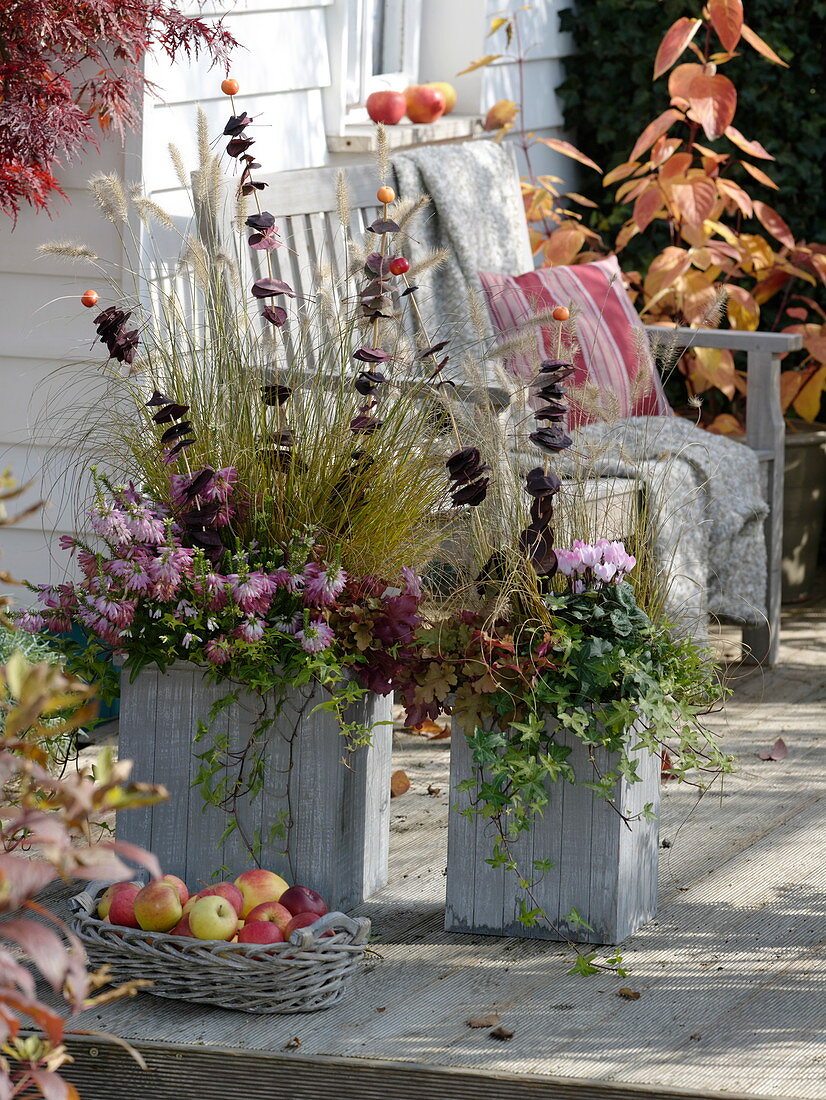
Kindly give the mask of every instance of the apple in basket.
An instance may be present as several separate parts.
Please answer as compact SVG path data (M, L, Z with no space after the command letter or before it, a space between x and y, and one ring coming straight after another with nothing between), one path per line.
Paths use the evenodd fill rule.
M319 914L312 912L297 913L289 923L284 933L285 940L289 941L291 934L298 929L309 927L319 920ZM327 936L334 934L331 930L323 935Z
M239 943L262 944L284 943L285 938L281 929L274 921L268 920L247 921L239 931L237 939Z
M170 935L193 938L194 936L189 925L189 919L188 915L184 915L181 919L170 931Z
M218 895L199 898L188 913L189 927L194 938L205 940L219 940L228 941L235 935L238 925L238 915L230 902Z
M130 881L121 881L110 885L99 898L97 908L97 915L101 920L110 919L110 909L113 901L116 894L125 890L128 895L130 893L132 900L141 887Z
M247 922L267 922L274 923L283 934L292 919L294 914L279 902L266 902L253 908L247 916Z
M188 888L184 882L179 877L169 874L164 874L160 881L168 883L174 886L178 893L181 905L185 906L188 901L190 896Z
M244 907L244 897L239 888L230 882L225 881L204 888L191 898L189 902L184 907L184 914L188 913L195 901L205 897L218 896L222 897L232 905L240 918Z
M241 914L245 919L250 911L258 905L266 902L279 901L282 895L288 890L289 886L285 880L271 871L256 868L244 872L236 878L234 884L242 893L244 900L244 906Z
M179 896L176 886L157 879L141 889L134 898L134 914L141 929L153 932L167 932L179 922L183 914ZM122 895L118 893L115 900L119 900Z
M296 885L285 891L278 900L293 916L300 914L313 913L318 917L325 915L328 911L328 907L320 894L308 887Z

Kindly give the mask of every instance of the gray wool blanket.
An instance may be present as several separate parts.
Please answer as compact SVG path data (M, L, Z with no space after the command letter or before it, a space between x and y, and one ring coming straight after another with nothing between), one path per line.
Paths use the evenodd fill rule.
M493 336L477 271L482 270L516 274L529 270L533 265L527 238L524 208L512 157L507 147L487 139L462 143L418 147L393 156L398 194L406 200L425 193L432 199L432 206L416 220L404 245L407 256L415 265L433 249L444 248L450 253L446 262L415 277L419 287L417 298L425 315L435 320L438 329L428 334L433 338L450 339L453 350L480 345L480 335L471 319L470 294L476 294L481 308L475 311L483 324L485 337Z
M668 578L667 607L671 617L684 619L698 636L704 635L707 614L741 624L758 624L764 621L767 566L763 521L768 511L761 489L757 454L741 443L702 430L680 417L643 417L585 426L573 434L574 446L553 463L560 475L570 474L579 462L594 474L638 479L645 487L652 524L654 557L663 575Z

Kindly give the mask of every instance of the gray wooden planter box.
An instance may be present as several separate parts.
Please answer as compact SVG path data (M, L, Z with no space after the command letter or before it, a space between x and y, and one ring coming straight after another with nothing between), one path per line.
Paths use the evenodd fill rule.
M331 909L348 910L386 883L389 840L389 792L392 738L391 699L369 694L349 711L346 718L374 726L371 747L359 749L344 763L345 745L333 713L311 709L330 696L320 687L312 685L291 691L267 738L264 789L239 807L239 820L249 838L258 832L262 840L259 865L321 892ZM153 851L165 872L180 876L191 887L215 873L232 878L255 864L237 829L222 841L229 818L221 809L205 805L200 791L191 787L201 765L194 755L204 751L212 741L194 744L199 720L207 720L212 704L226 695L230 686L208 683L200 667L182 663L171 666L165 673L147 667L130 684L128 672L122 673L119 736L119 757L134 760L133 776L138 780L163 784L171 794L168 801L155 806L126 811L117 815L117 837ZM239 702L220 712L212 728L214 735L228 734L231 749L242 749L257 721L262 702L256 695L240 695ZM270 837L271 827L287 814L286 836Z
M582 741L563 730L557 734L557 741L572 748L569 760L577 777L577 786L563 781L552 785L549 804L531 832L523 834L510 847L524 878L536 877L531 862L549 858L555 865L533 890L534 896L562 934L555 933L544 921L530 928L519 922L520 900L525 896L513 871L490 866L485 860L491 857L496 832L491 820L475 815L469 819L457 812L472 804L473 792L456 792L456 784L476 774L465 735L456 729L451 741L451 808L448 837L446 929L451 931L612 944L620 943L656 914L659 821L639 819L628 826L611 806L578 783L595 779L616 764L614 756L595 747L593 764ZM655 815L659 810L660 758L642 750L637 753L637 773L643 781L631 785L622 779L617 785L615 804L628 816L635 815L651 802ZM563 917L574 909L594 928L594 932L568 924Z

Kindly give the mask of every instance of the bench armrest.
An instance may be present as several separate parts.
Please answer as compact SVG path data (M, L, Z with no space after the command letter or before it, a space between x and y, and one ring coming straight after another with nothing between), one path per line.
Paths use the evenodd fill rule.
M781 354L802 349L803 344L802 336L798 333L778 333L772 332L662 326L663 325L648 325L646 329L650 339L677 348L699 347L750 352L768 352L772 354Z

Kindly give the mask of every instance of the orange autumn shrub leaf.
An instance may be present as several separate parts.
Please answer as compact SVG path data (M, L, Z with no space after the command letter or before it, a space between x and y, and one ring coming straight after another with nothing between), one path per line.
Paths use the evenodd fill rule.
M767 43L748 26L744 23L741 30L741 36L750 46L768 60L783 67L789 67Z
M570 143L561 139L551 138L537 138L538 142L545 145L551 149L594 169L598 172L602 171L598 164Z
M687 47L701 26L703 20L686 17L681 17L675 21L666 33L660 44L655 58L653 79L655 80L666 72L676 61Z
M804 419L811 422L816 421L819 416L823 395L826 390L826 364L819 367L802 387L792 402L793 409ZM826 358L826 347L824 346L823 357ZM826 336L822 340L826 346Z
M777 240L782 244L791 249L795 248L795 238L787 223L773 208L759 201L754 201L753 206L754 213L765 229Z
M700 176L689 179L684 183L675 183L670 189L679 219L688 223L693 226L701 226L711 214L717 197L717 190L713 181L704 176Z
M669 287L688 270L691 265L691 255L687 250L674 246L668 246L651 262L644 280L644 288L647 299L653 299Z
M654 218L658 211L662 208L663 202L662 194L657 184L653 183L648 185L636 199L632 216L634 222L639 231L644 231Z
M689 116L700 123L708 140L714 140L722 136L730 125L736 112L737 100L736 88L730 79L723 75L703 72L693 76L688 91L688 99L690 107Z
M752 200L745 190L733 181L725 178L718 178L716 184L718 191L722 198L731 202L749 219L753 213L753 204Z
M708 6L709 16L712 25L726 51L730 53L735 49L740 40L743 24L743 9L742 0L709 0Z
M689 377L695 393L701 393L716 387L729 397L733 397L737 389L733 354L725 348L692 348L695 363Z
M628 176L632 175L642 167L639 162L632 160L619 165L604 176L603 181L603 187L607 187L616 182L623 180Z
M703 72L703 66L696 62L685 62L676 66L669 75L668 84L668 93L672 100L678 100L688 107L688 89L693 78Z
M741 166L755 179L766 186L776 190L780 189L778 185L764 172L756 166L746 161L740 161Z
M738 330L749 331L757 330L760 318L760 307L750 292L743 287L730 284L726 287L728 295L726 310L731 327Z
M673 108L669 108L663 112L643 130L633 148L629 157L629 161L636 161L640 155L648 150L660 136L667 132L672 125L683 118L682 112Z
M711 423L706 426L707 430L715 434L719 434L729 436L743 435L743 426L735 415L727 413L722 413L717 415Z
M769 153L759 141L746 139L738 129L730 124L725 131L725 136L742 151L759 159L765 159L773 161L776 159L773 155Z
M488 111L483 124L484 131L495 131L507 126L512 126L519 113L520 109L516 102L507 99L503 99L496 102Z
M408 792L412 784L405 771L400 769L392 772L390 783L390 790L391 798L399 797Z

